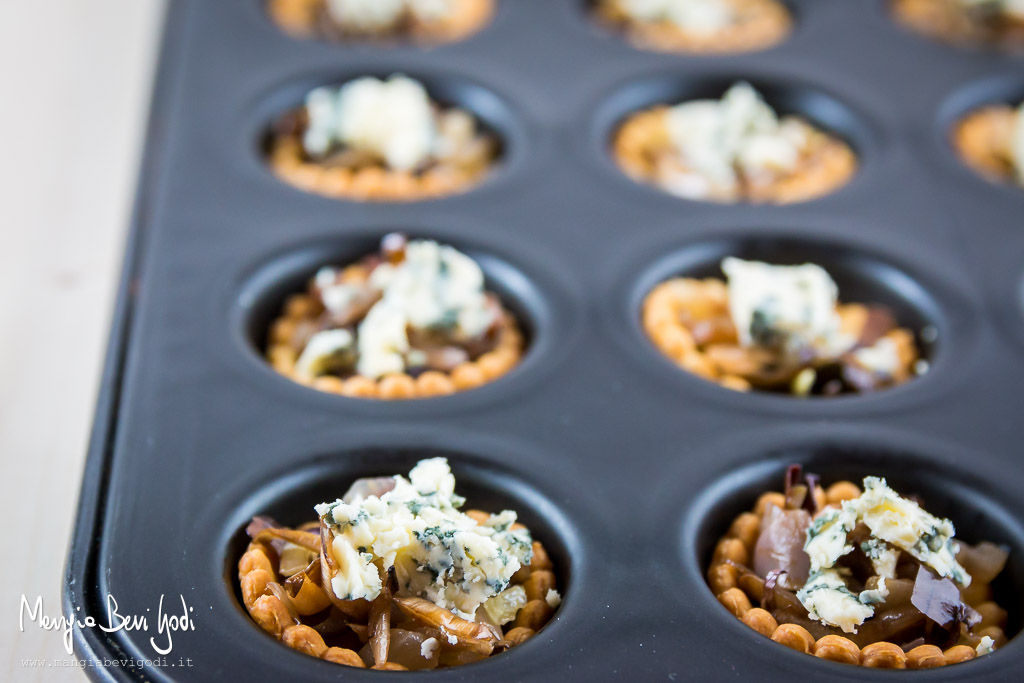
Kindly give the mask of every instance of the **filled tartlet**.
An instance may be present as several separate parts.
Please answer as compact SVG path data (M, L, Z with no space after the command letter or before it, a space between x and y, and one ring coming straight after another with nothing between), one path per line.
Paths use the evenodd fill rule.
M829 396L876 391L904 383L927 370L927 363L920 356L914 332L900 325L886 306L838 302L838 287L825 270L816 264L781 266L729 257L720 264L727 279L674 278L656 285L643 301L642 326L657 348L685 370L734 390L756 390L803 396Z
M384 201L410 201L461 193L483 180L497 159L500 145L496 137L480 127L471 112L455 107L445 107L432 100L421 82L396 74L385 80L365 76L340 86L322 86L307 93L303 106L286 114L275 123L268 140L268 162L279 178L304 190L341 198Z
M294 380L320 390L355 397L389 399L425 398L471 389L503 376L519 362L526 344L515 316L504 308L498 296L485 290L484 274L475 260L451 247L427 239L411 240L394 232L383 238L380 251L349 265L322 267L309 282L307 291L287 298L282 315L271 324L266 358L278 372Z
M457 41L479 30L490 20L494 10L494 0L268 0L268 11L276 23L289 34L301 38L317 38L342 41L379 40L405 40L420 43L435 44Z
M527 640L550 621L561 600L552 563L543 545L519 522L515 511L460 510L466 501L455 493L455 480L445 458L422 459L408 475L356 480L342 498L314 506L318 519L294 528L283 527L266 517L253 518L246 531L251 540L237 567L243 603L253 620L268 633L295 650L342 665L389 670L424 670L472 663L500 653Z
M763 49L781 42L790 33L792 20L784 4L778 0L594 0L595 11L599 19L625 33L636 46L645 49L675 52L718 53L738 53Z
M1020 0L892 0L892 10L898 19L919 32L950 42L985 44L1004 47L1024 47L1024 2Z
M752 86L742 82L735 85L719 100L694 100L672 106L662 105L630 115L614 135L612 153L621 170L636 181L651 184L667 192L684 198L721 202L791 203L815 198L835 190L848 182L857 170L857 160L852 148L842 140L817 128L798 116L779 117Z
M954 146L963 160L982 175L995 180L1009 180L1024 187L1024 103L1016 108L1009 105L995 105L987 106L970 113L956 125L953 135Z
M755 631L795 650L836 662L879 668L929 668L964 662L1004 645L1007 613L994 599L991 582L1002 572L1008 557L1006 549L986 541L974 546L956 540L953 522L929 514L918 500L900 495L880 477L865 477L862 488L850 481L838 481L824 490L814 475L803 476L799 466L789 467L783 492L767 492L759 498L753 510L739 515L716 547L707 578L720 603Z

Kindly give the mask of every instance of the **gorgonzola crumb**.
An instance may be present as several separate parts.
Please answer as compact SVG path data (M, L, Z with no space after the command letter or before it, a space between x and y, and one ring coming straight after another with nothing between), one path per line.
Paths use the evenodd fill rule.
M668 111L666 124L670 139L687 170L671 176L671 191L685 197L696 198L736 196L740 191L741 180L738 169L749 175L793 171L808 140L807 125L791 118L781 122L774 111L748 83L736 83L720 100L698 100L681 103Z
M837 569L825 569L811 574L803 588L797 593L797 597L806 609L811 618L840 628L846 633L857 633L857 627L874 614L874 609L859 597L848 589L844 578Z
M322 503L315 508L335 536L330 551L339 568L330 585L336 597L343 600L376 598L381 592L380 574L394 567L399 586L397 594L419 596L472 621L481 605L495 610L499 620L514 617L513 607L525 601L525 594L510 588L511 575L532 560L532 540L527 530L511 528L517 518L513 511L504 511L479 524L458 509L465 501L454 492L455 481L445 458L423 460L409 473L409 478L394 476L395 487L379 496L370 495L345 502ZM498 595L502 600L489 602Z
M635 20L648 22L669 21L683 30L697 34L712 35L729 27L735 20L733 6L726 0L620 0L620 5L625 13Z
M741 344L748 347L755 346L797 355L809 349L826 356L835 355L852 345L853 341L840 333L840 321L837 310L838 288L826 271L818 265L780 266L730 257L723 260L722 268L728 278L729 304L730 313L738 332Z
M450 16L455 8L453 0L327 0L327 9L333 19L343 26L362 31L379 32L394 28L408 11L418 18L425 20L438 20Z
M373 378L404 371L411 359L407 328L443 331L455 340L468 340L483 334L495 321L496 312L488 303L483 272L471 258L449 246L442 246L432 240L417 240L407 243L404 261L396 266L385 264L377 267L371 277L371 284L382 288L381 298L371 309L358 328L359 363L358 370L361 375Z
M810 558L810 570L815 572L832 567L838 559L853 551L853 546L848 543L847 536L854 528L857 522L855 510L844 508L827 510L817 517L807 531L807 539L803 548Z
M955 558L960 546L954 540L955 530L952 521L935 517L923 509L915 502L901 497L887 485L884 479L868 476L864 481L864 492L861 497L846 503L856 505L858 516L868 527L874 537L887 542L905 551L937 572L938 576L950 578L965 587L970 585L971 577Z
M325 86L313 90L306 96L307 126L302 143L307 153L317 156L325 155L336 143L379 156L392 169L402 171L412 170L430 158L436 139L436 129L432 104L423 84L404 76L396 75L385 81L370 77L356 79L340 87Z
M336 358L353 352L355 339L350 331L343 329L324 330L317 333L309 340L296 362L295 369L296 373L310 377L315 377L323 373L328 365Z
M896 579L896 566L901 552L891 547L883 541L873 537L861 543L861 550L871 560L875 574L886 579Z
M440 642L435 638L432 637L425 640L421 643L421 648L420 652L421 656L428 660L431 659L440 647Z
M950 520L933 517L913 501L901 497L879 477L866 477L863 482L863 495L844 502L840 509L829 509L820 514L808 529L804 548L810 558L811 575L797 596L812 618L855 634L857 627L874 614L874 605L883 602L888 595L886 580L896 578L896 566L901 552L906 552L944 577L950 578L966 588L972 577L955 561L959 546L953 539L955 531ZM860 549L870 560L878 579L877 588L854 594L846 585L846 570L836 567L837 560L854 550L847 536L860 524L864 524L872 535L861 543Z

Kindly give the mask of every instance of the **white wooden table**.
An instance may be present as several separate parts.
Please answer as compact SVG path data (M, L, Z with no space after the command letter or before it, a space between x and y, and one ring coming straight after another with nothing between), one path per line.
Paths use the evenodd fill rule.
M81 672L47 666L57 660L68 661L60 636L26 622L24 633L19 628L21 596L43 598L45 613L59 617L64 563L78 492L86 445L133 194L163 10L163 0L0 0L0 189L0 459L0 518L4 523L4 557L0 569L0 681L83 681ZM43 662L34 666L22 661L28 658Z

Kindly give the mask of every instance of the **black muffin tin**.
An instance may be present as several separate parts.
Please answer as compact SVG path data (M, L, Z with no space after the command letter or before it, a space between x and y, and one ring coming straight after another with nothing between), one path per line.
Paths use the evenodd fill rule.
M1019 638L979 661L918 673L860 670L797 654L752 632L718 604L702 578L712 549L734 514L750 507L761 490L780 487L785 465L797 461L830 480L876 474L955 521L960 538L1008 543L1012 558L997 587L1013 633L1020 628L1024 579L1024 476L1020 468L1020 388L1024 382L1024 190L985 181L960 164L947 140L956 117L983 103L1024 98L1024 70L1020 57L935 43L893 24L880 0L794 0L795 31L785 43L763 52L717 58L641 52L593 21L583 0L501 0L493 24L463 42L427 49L292 40L271 23L260 0L172 1L134 221L67 571L64 609L103 616L108 592L122 614L150 614L150 633L75 628L76 653L100 680L381 680L401 675L338 667L291 651L262 632L240 605L235 569L249 516L266 513L293 525L312 518L314 504L338 496L358 475L404 473L422 456L446 454L472 507L514 507L552 553L565 599L552 622L527 644L477 665L409 676L441 681L594 680L1020 679L1024 644ZM496 383L449 397L398 403L344 398L304 388L274 373L260 358L267 323L319 265L344 262L373 250L381 234L396 229L450 243L480 259L490 284L523 319L531 345L521 365ZM887 303L924 335L932 370L919 380L876 395L813 400L735 393L687 374L658 353L639 327L641 298L656 282L679 273L711 274L726 253L785 262L817 261L836 274L844 300ZM464 195L407 204L358 203L307 194L276 179L260 156L268 125L314 85L395 71L423 78L441 99L470 108L503 137L504 157L493 177ZM862 163L851 184L824 198L789 206L730 206L681 200L624 178L607 153L613 128L630 110L722 91L737 78L752 81L780 110L800 113L849 139ZM152 658L159 595L174 608L183 594L196 630L174 634L173 652L158 666L98 666L103 659Z

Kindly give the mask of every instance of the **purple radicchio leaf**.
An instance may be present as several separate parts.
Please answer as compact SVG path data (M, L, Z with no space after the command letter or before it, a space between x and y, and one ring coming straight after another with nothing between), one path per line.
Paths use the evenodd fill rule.
M961 601L960 591L951 579L938 577L929 569L923 565L919 567L911 597L911 603L926 616L944 629L949 630L963 622L969 628L980 622L981 617L979 613Z

